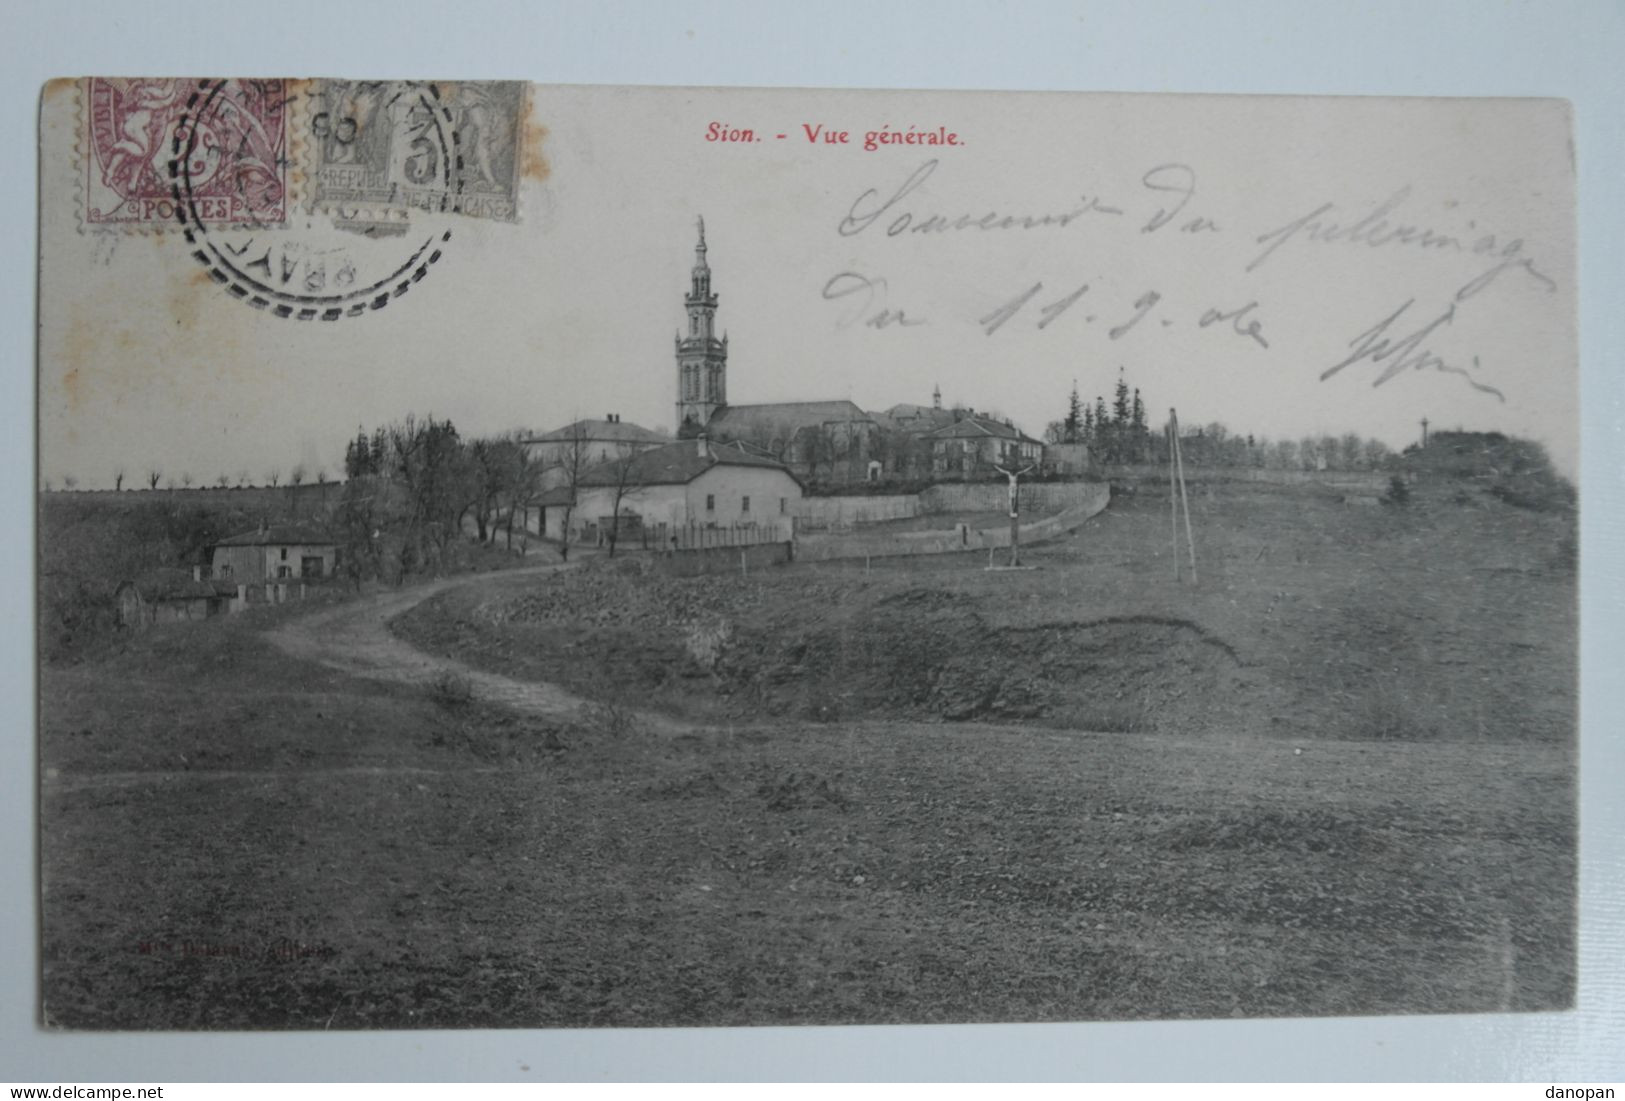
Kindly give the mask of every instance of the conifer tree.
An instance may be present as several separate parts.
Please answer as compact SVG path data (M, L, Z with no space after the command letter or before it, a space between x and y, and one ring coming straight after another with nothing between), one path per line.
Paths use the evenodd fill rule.
M1066 443L1075 443L1080 442L1080 436L1083 430L1084 420L1081 400L1075 379L1069 398L1068 413L1063 422L1065 434L1064 438Z
M375 473L371 445L364 428L358 427L357 436L347 444L345 456L345 472L347 478L352 479Z

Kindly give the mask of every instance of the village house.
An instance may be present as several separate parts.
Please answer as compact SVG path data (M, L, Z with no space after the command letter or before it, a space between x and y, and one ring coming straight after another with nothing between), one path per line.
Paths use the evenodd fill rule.
M318 579L333 576L337 563L338 543L329 536L310 528L293 525L270 525L221 540L211 548L211 575L213 579L247 584L288 579Z
M522 444L543 469L542 488L551 489L567 483L573 469L577 471L627 455L671 442L670 436L622 420L619 414L609 413L602 419L583 419L524 440Z
M1026 435L1008 422L974 414L966 414L950 423L922 434L921 440L931 448L933 468L936 472L966 475L989 471L995 466L1036 465L1042 462L1044 443Z
M911 403L898 403L884 411L883 417L890 426L918 435L952 423L956 411L943 408L940 386L933 389L933 405L927 406Z
M556 487L542 498L542 528L548 539L563 540L565 513L569 511L570 543L597 543L618 523L620 540L640 539L661 547L680 529L738 527L787 522L803 492L802 484L782 463L701 437L665 445L593 467L580 477L571 508L569 487Z

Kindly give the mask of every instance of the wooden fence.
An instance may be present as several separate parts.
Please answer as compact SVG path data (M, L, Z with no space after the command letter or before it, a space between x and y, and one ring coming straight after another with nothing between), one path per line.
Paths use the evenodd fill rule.
M716 525L696 523L681 525L659 524L644 528L653 535L648 544L651 549L680 551L752 546L774 543L789 543L794 539L795 523L790 517L760 522Z

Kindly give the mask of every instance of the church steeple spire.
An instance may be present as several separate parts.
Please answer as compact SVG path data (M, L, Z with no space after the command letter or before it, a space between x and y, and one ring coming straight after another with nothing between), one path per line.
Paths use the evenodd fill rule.
M708 265L703 216L697 218L698 239L695 251L695 262L692 271L693 284L690 301L703 301L710 297L710 270Z
M715 320L718 298L711 288L711 270L708 263L703 216L699 217L690 292L684 299L689 322L687 336L679 336L677 345L678 381L677 419L680 434L699 434L714 412L726 404L725 396L727 341L716 337Z
M685 301L690 320L689 337L708 340L714 337L714 318L717 305L717 296L711 292L711 271L708 264L703 217L697 220L698 233L690 292Z

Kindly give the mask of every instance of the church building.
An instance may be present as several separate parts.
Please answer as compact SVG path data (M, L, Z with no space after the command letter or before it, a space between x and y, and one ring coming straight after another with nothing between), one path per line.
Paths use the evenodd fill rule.
M726 405L726 371L728 344L726 332L719 339L714 331L718 297L711 289L703 217L698 220L698 239L690 293L685 297L688 325L687 336L679 332L676 338L676 355L678 370L677 422L679 438L689 438L703 434L713 415Z
M940 388L935 389L931 406L900 403L881 413L870 413L846 399L735 405L727 401L728 335L716 333L718 294L713 290L704 223L700 218L690 288L684 299L688 332L678 332L675 341L677 376L676 422L680 439L705 438L781 464L811 482L848 482L896 477L960 478L984 475L1001 461L1039 461L1044 446L1006 421L964 407L944 408Z
M687 315L687 332L676 335L677 392L676 417L679 438L703 437L736 444L747 451L770 458L817 478L821 474L833 480L855 480L864 477L872 433L879 427L875 419L849 400L730 405L727 399L728 337L716 333L717 293L712 289L703 218L699 219L691 288L683 301Z

